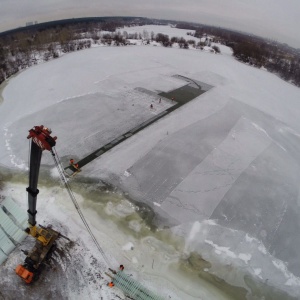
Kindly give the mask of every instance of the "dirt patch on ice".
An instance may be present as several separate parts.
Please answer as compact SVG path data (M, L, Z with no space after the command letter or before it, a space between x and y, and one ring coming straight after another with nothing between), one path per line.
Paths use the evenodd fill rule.
M199 253L192 252L187 259L181 259L181 268L183 272L191 273L205 281L221 291L231 299L234 300L238 300L247 299L247 290L243 288L231 285L224 280L213 274L209 273L209 269L211 268L211 263L203 259Z

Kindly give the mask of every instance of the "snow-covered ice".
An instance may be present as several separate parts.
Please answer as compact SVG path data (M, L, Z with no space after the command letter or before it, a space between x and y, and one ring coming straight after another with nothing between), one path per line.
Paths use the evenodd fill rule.
M105 207L82 198L80 202L99 239L116 263L126 259L131 270L146 284L149 279L155 290L160 290L161 276L165 277L165 295L177 285L181 299L212 299L203 281L203 291L199 291L199 281L192 281L189 295L180 276L180 263L183 256L198 252L210 265L209 272L223 278L231 284L243 287L251 294L249 274L259 281L268 280L268 285L299 298L300 255L298 250L300 245L299 173L300 167L300 89L265 71L251 67L234 60L229 49L223 46L221 55L192 50L146 46L126 47L100 47L66 55L58 59L32 67L9 80L2 93L4 101L0 105L0 126L3 143L0 144L0 164L23 171L27 166L28 148L26 138L27 132L33 125L47 125L58 138L56 148L64 165L72 157L77 160L94 151L128 130L171 106L171 101L159 101L158 92L166 92L183 86L187 83L172 75L180 75L212 85L213 88L120 144L84 167L77 181L103 180L122 190L132 202L125 199L107 201ZM157 234L163 234L167 228L185 244L177 248L169 240L164 242L157 236L152 236L140 219L126 220L139 209L133 204L138 202L150 207L154 212L152 221L158 228ZM47 208L62 222L76 220L76 216L67 200L57 203L52 194L47 196ZM119 234L117 242L100 227L108 224L115 230L114 220L122 220L118 226L131 234ZM53 167L52 157L44 155L43 164ZM77 227L82 238L84 229L78 220ZM101 221L98 210L100 206L106 217ZM135 250L121 250L132 243ZM153 257L159 269L152 269ZM52 222L51 217L41 216L47 222ZM145 258L143 251L153 254ZM149 109L151 102L156 110ZM21 206L24 196L20 196ZM69 234L75 236L71 228ZM86 296L95 299L95 295Z

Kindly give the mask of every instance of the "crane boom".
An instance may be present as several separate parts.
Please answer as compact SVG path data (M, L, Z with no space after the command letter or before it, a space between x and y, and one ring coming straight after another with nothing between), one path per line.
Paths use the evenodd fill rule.
M51 137L51 131L49 128L42 126L36 126L29 130L29 134L26 139L32 139L31 146L30 160L29 181L29 185L26 190L28 193L28 217L29 217L28 221L31 226L35 226L36 223L35 216L37 212L36 209L37 196L39 192L37 187L41 160L43 150L52 151L52 147L55 147L57 137Z

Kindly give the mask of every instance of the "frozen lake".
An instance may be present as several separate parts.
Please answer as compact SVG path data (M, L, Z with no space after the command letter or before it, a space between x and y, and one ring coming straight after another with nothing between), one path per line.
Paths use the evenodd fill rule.
M214 87L123 142L84 167L78 180L93 178L110 183L126 193L129 199L143 203L155 213L153 224L161 230L168 229L185 241L184 255L196 253L211 264L210 271L231 283L254 292L251 276L261 283L289 293L295 297L299 297L300 255L299 186L298 182L300 167L300 127L298 119L300 114L299 89L262 70L256 69L235 61L225 50L222 56L193 50L169 49L160 47L141 46L137 47L101 47L66 55L56 60L30 68L9 81L2 94L4 101L0 107L0 123L4 142L0 146L0 162L6 166L26 169L28 151L25 137L32 126L43 124L51 128L58 139L56 148L65 166L71 157L79 160L128 130L168 108L170 104L166 101L159 102L159 97L141 92L141 89L167 94L186 85L186 81L173 75L179 75L209 84ZM44 158L45 165L52 165L51 159ZM149 108L152 102L154 109Z

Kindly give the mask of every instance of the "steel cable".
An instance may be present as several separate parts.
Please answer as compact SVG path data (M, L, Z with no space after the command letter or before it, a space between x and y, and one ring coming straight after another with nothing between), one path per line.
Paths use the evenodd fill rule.
M80 208L72 190L65 176L60 160L55 148L53 147L51 151L53 158L54 161L57 168L62 181L65 186L70 197L78 213L91 237L102 256L106 262L108 266L110 265L108 259L103 250L96 239L91 230Z

